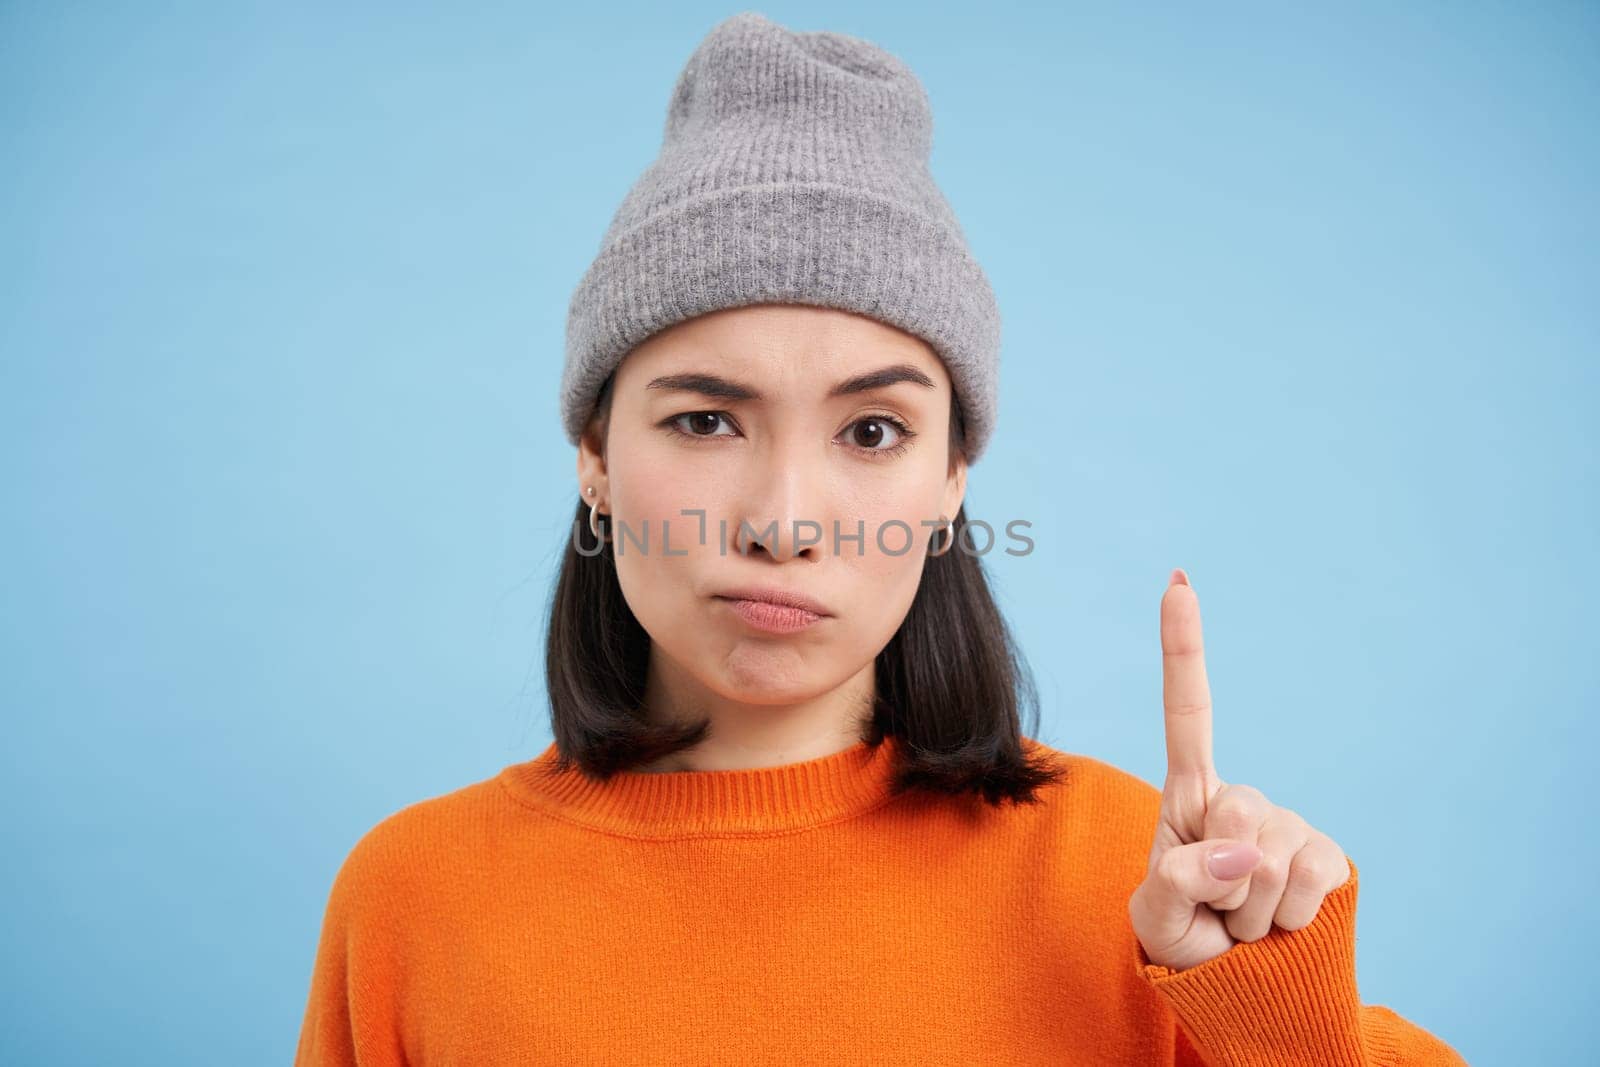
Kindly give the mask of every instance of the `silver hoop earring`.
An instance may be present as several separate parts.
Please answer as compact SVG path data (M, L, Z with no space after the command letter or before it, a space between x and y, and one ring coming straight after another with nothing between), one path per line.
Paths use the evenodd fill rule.
M601 534L597 526L597 518L595 504L591 502L589 506L589 527L597 542L604 542L605 538Z
M954 541L954 532L953 523L944 527L946 535L942 545L938 551L930 551L930 557L938 557L948 552Z

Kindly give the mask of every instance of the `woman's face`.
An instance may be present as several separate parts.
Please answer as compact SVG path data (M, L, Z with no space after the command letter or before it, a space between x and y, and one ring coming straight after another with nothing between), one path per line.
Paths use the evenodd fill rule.
M716 311L660 332L628 354L615 372L603 459L596 423L585 436L578 457L579 488L593 485L599 512L608 516L619 581L628 604L652 640L652 657L667 656L673 670L728 700L760 704L792 703L817 697L864 671L899 628L914 597L932 536L941 547L949 533L927 524L954 518L965 493L965 461L950 462L951 381L935 351L915 336L861 315L811 306L768 304ZM817 619L739 602L737 593L754 589L798 593L826 612Z

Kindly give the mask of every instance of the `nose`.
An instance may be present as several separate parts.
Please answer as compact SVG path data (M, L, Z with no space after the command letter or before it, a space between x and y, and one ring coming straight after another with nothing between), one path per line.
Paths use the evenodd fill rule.
M796 558L807 559L817 558L823 537L822 524L803 521L796 523L778 519L770 519L763 523L748 519L740 524L735 546L740 553L750 558L764 555L776 562L785 562Z
M798 443L772 442L761 457L750 464L746 491L738 498L748 503L736 509L735 550L751 558L762 554L777 562L820 558L831 520L824 513L824 494L820 486L825 475L826 455Z

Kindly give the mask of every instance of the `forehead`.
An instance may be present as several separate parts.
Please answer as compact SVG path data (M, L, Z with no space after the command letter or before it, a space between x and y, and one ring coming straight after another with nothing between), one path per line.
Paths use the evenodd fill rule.
M842 379L893 364L908 364L921 370L940 391L948 388L948 377L942 362L925 340L875 319L842 310L804 305L763 304L717 311L677 324L652 336L627 355L618 371L618 381L642 384L664 373L708 373L736 377L765 392L823 392Z

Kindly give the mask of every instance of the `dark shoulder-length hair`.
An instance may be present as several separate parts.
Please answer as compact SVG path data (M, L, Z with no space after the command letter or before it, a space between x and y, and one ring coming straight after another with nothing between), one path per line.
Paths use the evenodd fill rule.
M874 746L891 734L901 742L901 761L891 785L895 793L917 788L941 795L978 795L990 804L1038 802L1036 791L1065 772L1047 750L1025 751L1024 738L1038 732L1039 707L1031 672L994 600L979 555L968 550L964 503L943 535L957 538L948 551L927 558L909 613L875 662L876 696L869 715L864 716L861 739ZM608 516L596 516L604 538L597 541L589 527L589 504L580 496L552 597L546 642L547 688L559 766L601 780L700 743L710 733L710 719L689 723L648 721L644 711L650 638L627 605L617 576ZM611 378L601 388L589 429L603 449L609 419ZM952 466L964 447L964 425L958 401L952 400L949 437ZM1030 712L1031 728L1023 734L1021 709Z

